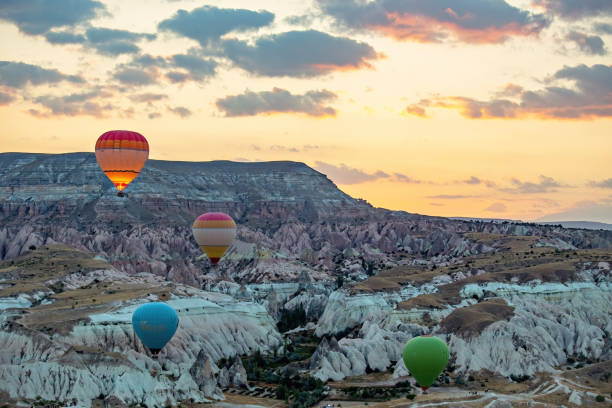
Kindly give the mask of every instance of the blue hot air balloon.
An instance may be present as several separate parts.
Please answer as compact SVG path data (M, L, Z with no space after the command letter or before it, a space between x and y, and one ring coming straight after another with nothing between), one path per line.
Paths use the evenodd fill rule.
M142 305L133 313L132 322L134 330L141 341L152 353L153 355L157 355L162 348L171 340L177 329L179 320L178 316L173 308L164 303L158 302L153 302Z

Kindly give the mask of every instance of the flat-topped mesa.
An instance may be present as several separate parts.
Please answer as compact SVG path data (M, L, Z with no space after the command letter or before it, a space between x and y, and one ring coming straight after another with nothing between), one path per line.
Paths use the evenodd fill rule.
M302 163L286 161L245 163L228 161L188 162L149 160L136 181L125 191L134 198L159 197L216 202L297 201L333 201L355 204L359 202L341 191L324 175ZM113 185L99 168L93 153L42 154L33 153L0 153L0 200L17 200L54 201L70 198L81 198L112 195Z
M6 219L43 215L71 217L88 214L98 218L115 218L120 212L132 221L149 223L163 214L167 221L189 219L205 210L226 212L237 215L264 213L285 217L290 216L314 222L319 216L327 214L357 216L372 208L362 200L354 199L340 190L324 175L302 163L286 161L245 163L228 161L184 162L148 160L140 175L125 191L129 198L123 199L115 196L114 186L99 168L93 153L42 154L35 153L0 153L0 209Z
M362 200L354 199L341 191L324 175L301 163L291 162L242 163L226 161L204 162L176 162L149 160L140 175L125 191L128 197L117 197L115 188L99 168L92 153L47 154L3 153L0 157L0 259L11 258L23 253L31 247L59 242L102 255L117 268L129 273L152 272L168 279L199 286L203 284L201 252L193 238L191 227L194 219L204 212L225 212L236 221L238 228L235 244L228 252L221 268L243 282L296 280L307 263L310 275L323 279L338 266L343 273L360 280L376 267L397 265L399 257L435 258L439 261L503 249L502 236L529 236L535 246L543 237L565 248L594 248L612 246L612 231L567 230L557 227L520 224L500 224L453 220L374 208Z

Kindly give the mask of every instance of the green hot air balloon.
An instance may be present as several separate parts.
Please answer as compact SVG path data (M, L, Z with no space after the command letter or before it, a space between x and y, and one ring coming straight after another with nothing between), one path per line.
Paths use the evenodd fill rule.
M449 358L449 351L445 342L438 337L428 336L419 336L408 341L403 350L403 360L407 369L409 370L413 377L417 380L423 391L430 387L446 366Z

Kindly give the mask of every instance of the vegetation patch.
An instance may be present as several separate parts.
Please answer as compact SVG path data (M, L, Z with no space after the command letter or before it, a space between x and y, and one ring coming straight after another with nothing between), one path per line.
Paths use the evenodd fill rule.
M314 406L327 395L325 391L323 382L308 375L299 374L300 368L307 367L301 362L310 358L316 349L319 339L313 336L297 335L290 337L291 342L286 345L283 355L264 355L258 352L250 356L242 357L242 361L249 381L276 385L276 399L285 400L291 408L302 408ZM231 364L231 362L220 361L221 366Z
M412 387L407 381L394 387L349 387L341 388L342 393L344 393L347 400L366 401L386 401L403 397L413 399L415 395L412 391Z
M49 245L32 250L14 259L0 261L0 278L6 286L0 289L0 297L9 297L24 293L30 293L48 290L44 282L75 273L84 273L99 269L110 269L111 267L107 262L94 259L93 254L63 245ZM59 292L63 288L55 287Z
M465 307L455 310L442 321L440 325L443 330L447 333L452 333L464 338L469 338L473 336L477 336L487 327L497 321L508 320L514 315L514 308L510 306L501 298L493 298Z

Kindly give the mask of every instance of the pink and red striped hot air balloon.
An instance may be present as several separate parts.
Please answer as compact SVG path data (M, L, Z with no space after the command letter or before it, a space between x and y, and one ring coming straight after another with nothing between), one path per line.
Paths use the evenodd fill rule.
M126 188L138 175L148 158L149 152L149 145L146 139L140 134L136 132L123 130L116 130L106 132L99 137L96 143L95 150L97 162L106 175L113 183L119 192L118 195L123 196L122 190Z
M227 214L220 212L211 212L200 215L195 221L192 227L194 237L200 248L204 251L211 261L212 265L216 265L233 241L236 235L236 225L233 219Z

